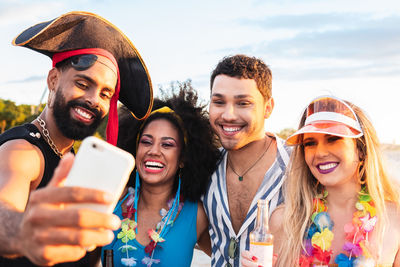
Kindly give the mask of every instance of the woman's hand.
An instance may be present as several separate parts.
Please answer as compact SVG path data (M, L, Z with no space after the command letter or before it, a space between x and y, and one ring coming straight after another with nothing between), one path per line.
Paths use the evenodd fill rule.
M241 257L242 257L241 261L242 267L261 267L263 266L258 263L258 259L252 252L245 250L241 252ZM273 267L275 264L277 259L277 255L275 253L273 256Z
M257 267L262 266L258 264L258 258L252 253L249 251L245 250L241 252L241 263L243 267Z

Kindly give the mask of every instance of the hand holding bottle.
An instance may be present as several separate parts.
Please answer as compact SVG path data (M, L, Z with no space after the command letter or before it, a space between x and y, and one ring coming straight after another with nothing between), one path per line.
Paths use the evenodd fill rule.
M258 262L258 258L252 253L249 251L245 250L241 252L241 266L244 267L257 267L261 266Z
M245 250L241 252L241 266L244 267L259 267L264 266L259 264L262 264L258 262L259 260L251 251ZM273 261L272 266L274 266L276 262L277 258L277 257L274 253L273 257Z
M256 225L254 229L250 234L249 239L250 237L250 250L258 260L259 264L260 264L264 267L272 267L273 259L273 237L269 230L268 223L268 205L267 201L263 199L259 199L257 204L258 208L257 214Z

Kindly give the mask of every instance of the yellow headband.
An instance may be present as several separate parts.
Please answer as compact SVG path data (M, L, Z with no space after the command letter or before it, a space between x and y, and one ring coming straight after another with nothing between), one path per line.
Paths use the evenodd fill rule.
M174 111L170 108L168 106L164 106L160 108L152 111L150 114L151 115L155 113L174 113Z
M184 143L187 144L187 133L184 127L183 121L182 120L180 116L173 111L175 110L173 110L167 106L164 106L160 108L152 111L148 117L148 118L152 115L156 113L172 113L172 114L177 120L179 125L182 130L184 137ZM139 133L137 137L136 145L136 149L137 151L140 135L140 131L142 130L144 123L145 122L143 122L140 128Z

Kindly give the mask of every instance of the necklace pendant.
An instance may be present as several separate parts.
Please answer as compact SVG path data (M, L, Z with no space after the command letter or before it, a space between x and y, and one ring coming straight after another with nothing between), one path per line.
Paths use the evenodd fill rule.
M239 181L243 181L243 176L239 176L238 179Z

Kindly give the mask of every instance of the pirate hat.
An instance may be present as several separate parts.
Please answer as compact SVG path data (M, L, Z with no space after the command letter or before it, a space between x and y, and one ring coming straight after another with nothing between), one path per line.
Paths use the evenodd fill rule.
M94 48L104 49L113 55L118 64L120 78L119 82L120 86L119 99L127 108L131 110L135 118L139 119L143 119L147 117L151 111L153 100L152 86L150 76L144 63L139 53L130 40L115 26L103 18L93 13L78 11L74 11L62 15L55 19L37 24L27 29L20 34L13 40L12 44L16 46L23 46L44 54L52 58L56 53L81 49ZM110 117L112 111L110 106Z

